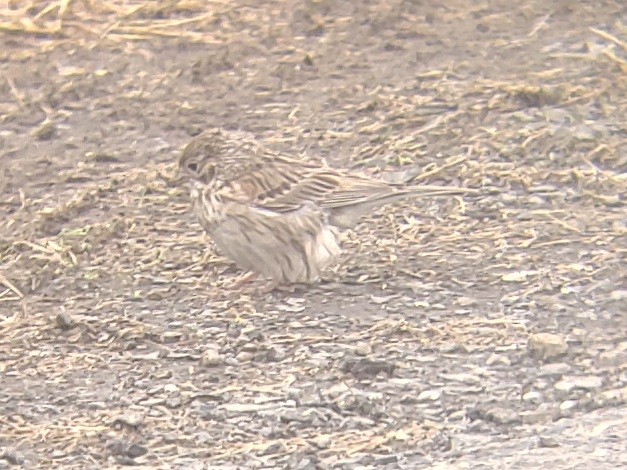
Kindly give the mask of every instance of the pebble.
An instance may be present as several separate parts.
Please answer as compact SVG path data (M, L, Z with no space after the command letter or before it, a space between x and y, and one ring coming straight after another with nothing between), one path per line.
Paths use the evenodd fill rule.
M170 383L171 384L167 384L164 386L164 390L168 393L173 393L171 394L177 393L179 392L179 388L177 385Z
M320 449L325 449L329 447L332 441L330 436L326 435L321 435L313 439L313 444Z
M530 336L528 343L528 347L530 354L534 357L544 361L553 359L563 355L568 351L568 346L563 336L549 333L537 333Z
M486 365L490 366L491 365L504 365L508 366L511 365L511 360L506 356L501 355L494 353L486 360Z
M611 351L607 351L600 353L596 362L598 367L611 368L618 368L623 366L627 364L627 352L616 350Z
M240 364L245 362L249 362L254 358L254 354L250 352L246 351L242 351L236 355L236 359Z
M520 416L523 424L530 425L546 423L549 423L554 421L560 417L559 411L553 406L545 404L541 404L539 407L534 410L520 412Z
M60 312L56 317L56 322L58 327L64 330L68 330L74 327L75 323L72 317L66 312Z
M539 447L550 448L554 448L559 447L559 444L557 440L553 437L540 436L538 440L538 445Z
M372 348L369 343L363 342L361 342L356 345L355 350L355 354L359 356L367 356L372 353Z
M570 376L561 380L554 385L555 389L562 392L569 392L574 389L579 389L592 390L600 388L603 384L602 378L595 376Z
M564 400L560 405L560 410L563 411L568 411L577 407L578 405L578 401L574 400Z
M418 396L417 400L420 401L434 401L439 400L441 396L441 390L437 390L433 389L435 390L426 390L421 392Z
M522 397L522 399L527 402L534 403L541 403L542 401L542 394L539 394L541 393L534 391L533 391L525 393Z
M128 413L121 415L117 416L113 421L113 425L120 424L126 425L133 428L139 427L144 421L144 416L139 413L130 412L132 413Z
M600 405L603 406L610 404L617 406L622 406L627 404L627 386L621 388L605 390L596 397L595 402Z
M541 366L538 370L538 376L542 377L551 376L560 376L566 374L572 370L571 366L565 363L553 363L549 364L545 364Z

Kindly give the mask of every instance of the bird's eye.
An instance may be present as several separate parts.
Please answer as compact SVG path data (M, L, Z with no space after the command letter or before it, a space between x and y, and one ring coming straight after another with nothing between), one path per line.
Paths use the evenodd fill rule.
M187 165L187 167L189 171L194 173L198 171L198 164L194 162L189 162Z

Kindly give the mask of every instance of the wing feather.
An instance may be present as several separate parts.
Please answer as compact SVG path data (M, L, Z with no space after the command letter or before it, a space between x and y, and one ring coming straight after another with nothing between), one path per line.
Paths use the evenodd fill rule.
M340 208L379 199L397 192L395 188L386 183L368 179L357 175L346 174L334 169L305 164L299 161L297 166L286 163L273 163L238 178L238 183L246 192L250 202L257 207L282 213L298 210L304 205L313 203L322 208Z

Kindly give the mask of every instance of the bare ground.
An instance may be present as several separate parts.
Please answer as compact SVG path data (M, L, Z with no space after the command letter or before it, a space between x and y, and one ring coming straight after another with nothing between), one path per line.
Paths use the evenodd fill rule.
M3 2L0 11L0 468L112 468L129 464L149 468L511 468L617 468L627 463L627 339L625 267L627 122L625 6L621 2L457 1L446 2L300 1L264 2ZM380 212L346 235L344 261L319 284L291 295L238 296L222 288L239 273L215 250L189 212L186 191L170 181L177 152L195 133L214 125L250 131L271 146L291 154L375 172L396 169L395 177L481 188L481 196L408 203Z

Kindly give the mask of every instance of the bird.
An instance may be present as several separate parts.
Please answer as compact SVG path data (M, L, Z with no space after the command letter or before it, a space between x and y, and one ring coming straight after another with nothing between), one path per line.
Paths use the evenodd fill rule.
M322 163L309 162L267 149L247 133L216 128L212 128L192 138L178 157L178 176L189 183L192 208L199 222L223 254L242 269L269 279L272 286L313 283L319 280L322 271L338 261L341 251L338 238L341 231L354 228L362 217L383 205L409 197L444 196L465 194L474 191L468 188L421 185L400 187L351 170L335 168Z

